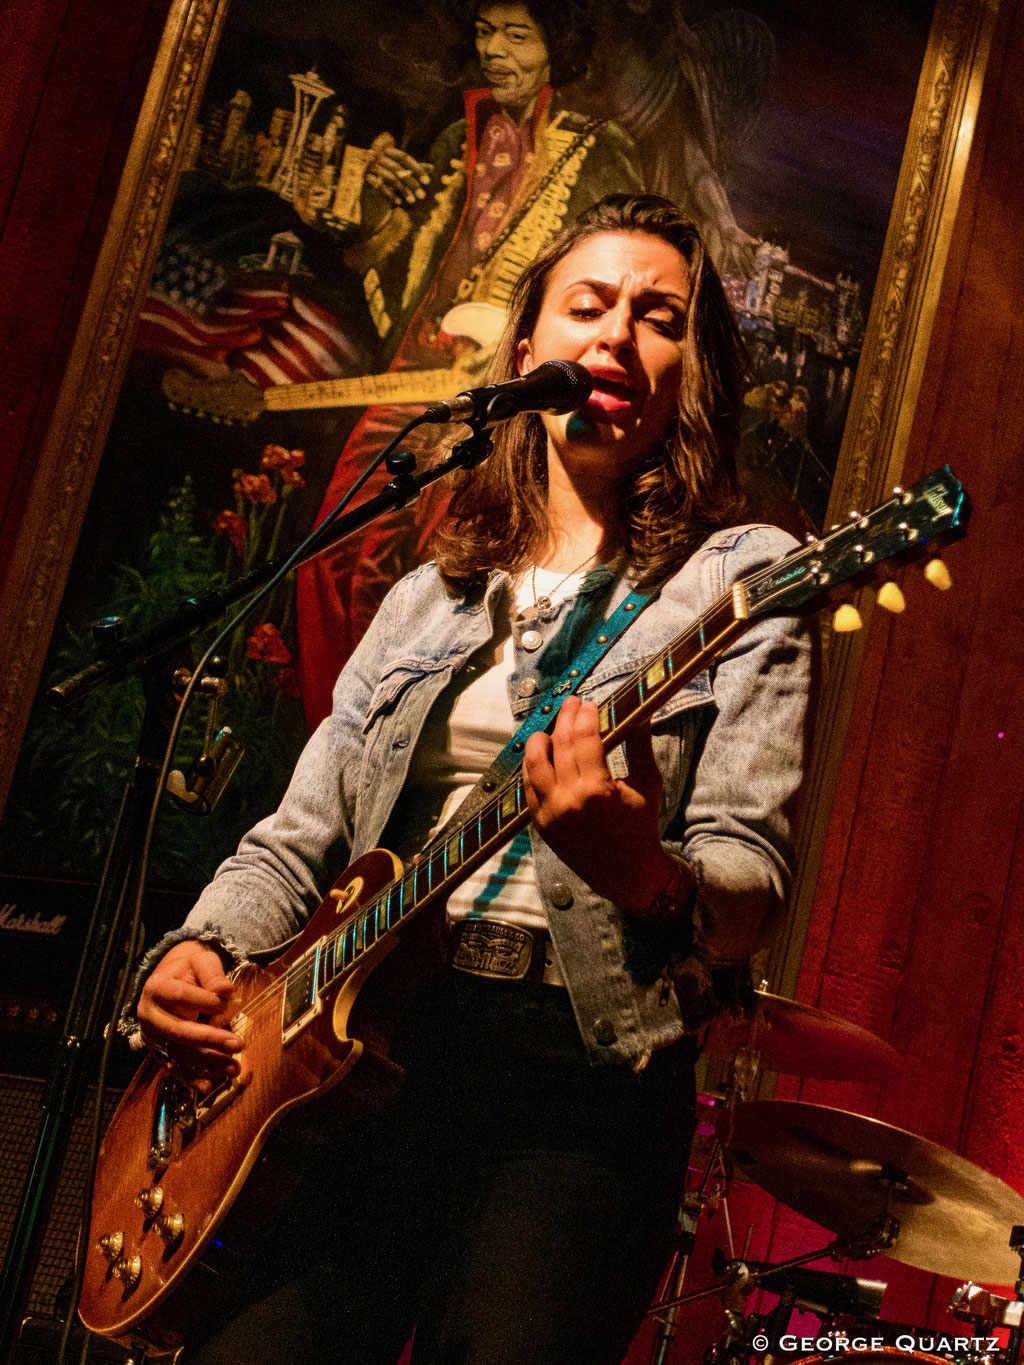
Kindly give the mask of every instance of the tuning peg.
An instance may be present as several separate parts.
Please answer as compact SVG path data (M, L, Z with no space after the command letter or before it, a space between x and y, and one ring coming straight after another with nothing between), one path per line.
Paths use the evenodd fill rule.
M896 583L890 580L882 584L877 593L877 601L880 606L887 610L896 614L902 613L906 606L905 598Z
M852 604L844 603L837 608L833 620L833 627L836 632L843 633L849 633L860 629L863 624L859 611Z
M934 558L925 565L924 576L935 587L944 591L952 587L952 581L948 570L942 559Z

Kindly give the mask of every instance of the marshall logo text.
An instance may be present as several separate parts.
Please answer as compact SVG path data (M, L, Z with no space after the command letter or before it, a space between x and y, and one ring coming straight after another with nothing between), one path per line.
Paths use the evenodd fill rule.
M16 903L8 902L0 907L0 929L46 935L58 936L68 917L60 914L46 919L38 914L29 915L22 913L18 913Z

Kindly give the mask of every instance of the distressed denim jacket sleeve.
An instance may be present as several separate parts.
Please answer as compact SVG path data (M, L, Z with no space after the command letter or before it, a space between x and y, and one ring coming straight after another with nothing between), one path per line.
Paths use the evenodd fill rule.
M786 617L766 617L754 623L722 656L712 672L713 713L707 716L692 782L666 832L667 839L678 838L680 852L694 867L700 886L699 910L704 938L713 956L740 957L763 945L776 926L790 882L792 805L802 779L807 740L811 638L805 623ZM708 592L713 598L730 588L737 579L775 560L793 543L775 528L757 527L738 536L728 532L713 539L700 554Z
M250 832L201 895L181 930L164 938L143 961L135 990L162 953L184 937L217 941L237 958L276 946L297 932L346 863L376 845L409 775L409 762L432 704L468 658L492 637L498 612L507 610L506 575L494 573L480 601L455 601L447 595L432 564L407 574L388 596L336 685L333 712L310 739L279 809ZM802 775L810 651L807 628L792 618L768 618L754 623L709 674L701 674L664 705L651 721L655 752L664 780L662 828L666 848L691 861L700 883L699 913L713 942L720 927L756 940L768 933L781 910L789 877L791 805ZM595 1062L643 1067L651 1052L695 1026L708 1002L697 1002L690 925L673 934L653 933L592 891L531 831L539 885L558 956L585 1044ZM718 533L695 553L587 679L579 694L600 701L680 633L739 577L782 556L795 542L776 528L755 525ZM516 643L509 698L517 723L530 708L545 650L530 655ZM557 605L541 627L548 646L580 598ZM610 613L629 588L622 582L601 598Z
M142 959L121 1025L123 1033L135 1031L134 1008L146 976L171 946L190 939L217 943L239 963L255 953L276 948L299 932L329 886L350 861L364 724L379 673L380 640L391 631L396 588L389 594L336 684L332 714L318 726L303 750L279 808L245 834L236 852L223 862L180 928L164 936Z
M643 1066L651 1051L700 1026L716 1008L704 946L729 958L763 944L781 917L791 873L791 820L804 766L812 638L804 620L781 616L756 620L707 673L700 674L663 706L651 720L654 751L664 782L662 831L665 848L692 863L700 886L694 927L682 923L675 933L650 927L601 900L533 834L533 847L553 937L584 1039L594 1058ZM627 674L642 668L740 578L782 557L796 542L774 526L746 526L715 534L693 555L580 692L601 703Z

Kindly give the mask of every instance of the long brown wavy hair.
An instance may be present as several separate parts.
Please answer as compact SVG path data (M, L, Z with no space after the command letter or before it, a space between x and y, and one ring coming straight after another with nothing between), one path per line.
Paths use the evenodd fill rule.
M686 344L677 411L660 444L621 487L620 521L630 578L644 590L665 582L713 530L736 521L740 507L735 464L746 357L720 281L697 232L673 202L660 196L615 194L601 200L550 241L523 272L511 297L509 321L493 366L496 381L515 377L517 343L533 335L552 270L581 242L603 232L636 232L660 238L674 247L688 264L693 287L684 336ZM492 454L478 468L454 475L448 513L433 537L432 548L441 578L452 593L461 597L480 591L491 569L520 572L533 563L548 537L546 434L539 414L520 414L495 428Z

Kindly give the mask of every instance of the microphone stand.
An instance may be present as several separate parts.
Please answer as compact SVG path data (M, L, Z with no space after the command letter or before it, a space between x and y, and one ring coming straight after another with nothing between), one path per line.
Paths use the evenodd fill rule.
M332 512L295 551L253 571L229 587L190 600L169 622L113 646L105 657L48 689L47 698L54 707L69 705L102 686L141 674L145 701L137 758L124 794L90 922L80 964L43 1103L43 1114L0 1279L0 1361L10 1363L75 1116L100 1039L99 1020L120 960L120 1002L141 945L129 914L144 874L143 852L151 810L160 796L158 776L167 766L163 753L174 717L168 685L191 638L221 618L232 605L253 595L280 573L307 561L386 512L409 505L422 490L454 470L474 468L491 452L487 413L470 420L472 434L435 465L417 474L414 456L406 452L389 456L385 465L393 477L383 491L343 515ZM114 1019L105 1031L100 1073L101 1080L115 1027ZM67 1310L73 1316L78 1295ZM80 1241L79 1258L88 1253Z
M486 416L473 422L473 435L454 446L447 458L416 474L414 457L406 452L389 457L386 463L394 478L380 493L335 520L333 514L317 527L299 548L249 572L230 586L187 600L183 608L171 620L116 647L109 655L51 687L46 697L57 709L80 699L101 685L125 679L215 622L233 605L249 597L284 570L301 565L390 510L397 510L415 500L422 490L456 469L471 469L484 460L490 451L490 436L485 427Z

